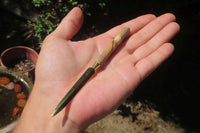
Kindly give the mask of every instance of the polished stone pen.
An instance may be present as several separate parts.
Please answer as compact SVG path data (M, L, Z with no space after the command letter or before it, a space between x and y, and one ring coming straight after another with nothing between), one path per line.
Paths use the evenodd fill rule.
M78 92L84 85L92 76L95 72L96 69L100 67L113 52L117 47L125 38L129 32L129 27L126 27L122 29L122 30L114 39L101 54L95 61L92 67L89 67L76 83L74 85L64 97L57 106L51 116L54 116L58 113L71 101Z

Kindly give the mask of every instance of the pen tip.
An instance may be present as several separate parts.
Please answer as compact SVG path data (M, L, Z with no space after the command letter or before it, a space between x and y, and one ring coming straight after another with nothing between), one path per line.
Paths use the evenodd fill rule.
M54 110L54 111L51 115L51 117L54 117L56 114L56 110Z

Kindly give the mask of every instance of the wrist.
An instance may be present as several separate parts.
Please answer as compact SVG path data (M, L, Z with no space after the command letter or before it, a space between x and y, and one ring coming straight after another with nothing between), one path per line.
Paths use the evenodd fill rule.
M45 98L44 97L35 86L32 91L30 96L29 97L25 107L23 111L19 121L14 131L14 133L21 133L30 132L28 133L37 132L39 133L43 131L46 127L48 115L49 110L47 106L48 106L48 102L46 105L45 102Z
M37 88L39 87L34 87L29 98L25 107L18 123L14 131L14 133L28 133L26 132L33 133L53 133L57 132L62 133L81 133L81 131L79 127L69 119L65 119L65 111L60 112L56 117L51 117L51 114L54 109L54 100L53 100L49 97L43 93L41 93L40 89Z

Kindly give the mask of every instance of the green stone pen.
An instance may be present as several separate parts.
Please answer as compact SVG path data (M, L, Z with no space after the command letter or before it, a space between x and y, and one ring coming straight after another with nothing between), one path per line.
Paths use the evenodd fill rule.
M129 32L129 27L126 27L122 29L122 30L114 39L100 55L95 61L92 67L89 67L80 78L73 86L60 102L55 109L51 116L54 116L58 113L71 101L78 92L91 77L95 74L95 70L101 66L113 52L116 49L118 45L122 43L122 42L125 38Z

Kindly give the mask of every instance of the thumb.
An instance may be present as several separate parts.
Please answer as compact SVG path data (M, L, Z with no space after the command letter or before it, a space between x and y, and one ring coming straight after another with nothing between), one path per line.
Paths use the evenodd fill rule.
M67 40L69 40L78 32L82 25L83 21L83 14L80 8L76 7L72 9L67 15L68 16L65 16L59 25L56 29L54 33L56 33L58 36Z

